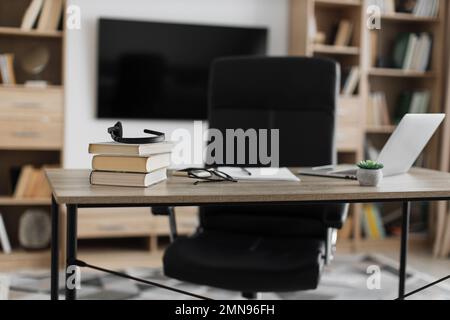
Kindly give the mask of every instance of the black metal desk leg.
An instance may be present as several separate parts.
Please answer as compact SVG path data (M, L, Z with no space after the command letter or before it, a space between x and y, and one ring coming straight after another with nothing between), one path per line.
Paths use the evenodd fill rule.
M402 221L401 238L400 260L399 279L399 299L403 299L405 294L406 270L407 264L408 244L409 232L410 220L410 216L411 202L404 202L403 205Z
M51 215L52 222L51 229L52 227L51 236L51 281L51 300L58 300L59 280L59 207L53 195L52 194Z
M76 289L72 286L75 282L73 278L75 275L74 270L70 270L69 267L74 266L77 258L77 205L67 205L67 225L66 258L66 279L65 288L66 300L76 300Z

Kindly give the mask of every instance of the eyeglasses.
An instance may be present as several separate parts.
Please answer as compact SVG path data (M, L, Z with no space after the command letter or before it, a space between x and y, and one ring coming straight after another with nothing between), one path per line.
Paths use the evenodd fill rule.
M195 168L188 168L190 169L180 170L187 173L188 177L199 180L193 183L197 185L201 183L205 183L226 182L231 182L236 183L238 181L229 175L221 171L215 169Z

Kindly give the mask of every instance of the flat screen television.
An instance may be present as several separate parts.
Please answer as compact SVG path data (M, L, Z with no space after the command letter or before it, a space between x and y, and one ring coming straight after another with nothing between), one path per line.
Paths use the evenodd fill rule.
M197 25L105 19L100 19L99 24L98 55L97 112L98 118L143 119L207 119L207 94L209 78L209 71L212 61L219 57L266 54L268 32L266 28L251 28Z

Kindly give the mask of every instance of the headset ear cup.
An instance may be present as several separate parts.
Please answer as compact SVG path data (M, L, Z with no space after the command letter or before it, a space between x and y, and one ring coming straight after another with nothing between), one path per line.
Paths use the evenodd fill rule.
M121 123L120 121L116 123L114 127L115 132L116 136L122 138L123 136L123 128Z

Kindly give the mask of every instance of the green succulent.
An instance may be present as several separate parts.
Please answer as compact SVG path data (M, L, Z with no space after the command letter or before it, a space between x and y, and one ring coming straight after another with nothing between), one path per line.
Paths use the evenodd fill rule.
M371 170L379 170L384 168L384 165L375 161L369 160L365 160L367 161L362 161L357 164L358 167L362 169Z

